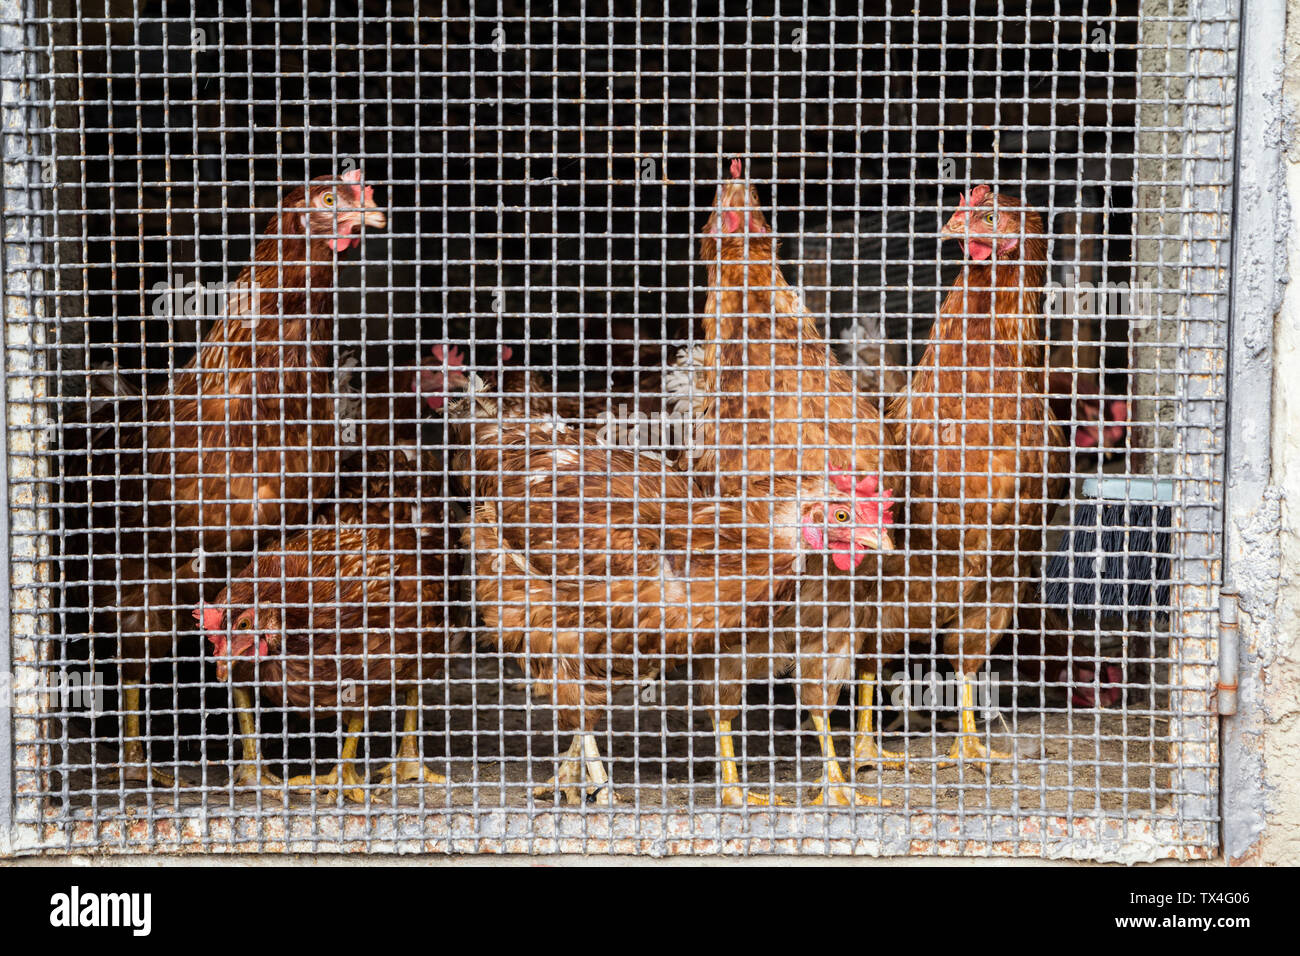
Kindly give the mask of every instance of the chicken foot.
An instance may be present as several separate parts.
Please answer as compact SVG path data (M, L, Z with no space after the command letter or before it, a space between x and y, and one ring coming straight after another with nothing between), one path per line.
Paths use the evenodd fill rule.
M119 772L119 779L123 782L145 783L151 780L165 787L173 787L176 781L174 776L162 770L156 765L148 764L141 736L141 691L138 681L123 681L123 738L122 761Z
M958 671L961 684L960 731L946 759L940 762L939 767L953 766L962 760L969 760L986 775L990 772L989 759L1000 760L1012 760L1014 755L989 748L981 741L974 714L974 683L969 674Z
M862 806L891 805L888 800L881 800L858 792L846 779L835 752L833 738L825 715L813 714L812 721L818 735L824 766L823 789L816 799L811 802L813 806Z
M618 802L609 781L595 737L590 732L582 732L575 735L556 774L544 784L534 789L534 796L546 796L560 787L570 805L581 805L584 801L580 793L585 764L587 788L587 800L593 803L611 805Z
M427 784L446 784L448 778L431 770L421 762L416 738L419 714L419 691L413 687L406 694L406 713L404 717L402 740L394 760L379 770L379 785L389 788L398 784L417 780Z
M788 805L787 801L775 795L770 798L764 795L749 792L742 787L735 754L730 720L715 720L714 725L718 743L718 757L720 776L723 787L721 795L721 804L729 806L764 805Z
M282 794L268 792L265 788L282 786L282 779L267 769L261 755L252 711L253 705L250 693L245 688L232 688L232 698L238 722L241 742L241 759L230 781L234 787L262 789L268 795L281 796Z
M878 745L873 727L873 714L872 705L877 676L874 672L864 670L860 674L857 721L858 725L854 745L852 764L855 769L874 763L881 768L902 769L906 761L906 753L885 750Z
M363 720L360 715L349 718L343 746L338 763L326 777L318 777L312 774L295 776L285 782L288 787L298 789L314 789L323 788L330 794L341 791L346 798L356 803L364 803L366 798L362 788L367 782L365 777L357 773L353 767L363 727Z

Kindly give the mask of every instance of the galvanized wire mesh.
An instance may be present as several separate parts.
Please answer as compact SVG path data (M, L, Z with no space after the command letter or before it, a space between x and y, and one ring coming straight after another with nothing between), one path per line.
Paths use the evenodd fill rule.
M219 4L215 10L112 0L100 6L20 3L8 14L5 288L15 818L23 841L46 849L954 853L1138 858L1207 856L1217 844L1212 589L1218 567L1236 4L1207 2L897 4L799 11L643 3L551 18L520 4ZM1039 391L1062 426L1057 465L1042 457L1012 501L1043 500L1009 549L984 544L1016 522L964 490L976 477L931 469L936 495L958 509L960 609L985 622L959 651L945 645L948 572L928 571L929 598L903 593L932 539L907 523L918 474L879 475L895 498L894 555L860 565L858 587L813 597L807 581L840 573L812 552L789 588L767 566L792 549L769 538L788 487L735 490L716 447L682 451L735 352L707 347L707 262L698 240L736 156L780 247L769 259L794 289L790 301L744 282L767 327L822 342L868 405L907 395L944 302L970 260L939 229L981 182L1041 213L1047 240L1045 321L1021 323L1018 343L1038 346ZM1048 452L1043 401L997 419L893 411L874 453L948 445ZM293 192L323 175L314 234L335 240L337 267L299 277L283 242L255 251ZM722 690L727 659L742 665L734 732L742 785L782 805L731 806L708 698ZM806 702L820 693L848 793L887 803L824 807L827 767ZM771 396L771 427L794 426L797 470L820 456L803 433L818 386ZM660 620L704 593L748 629L673 634ZM979 740L1004 756L943 761L960 730L960 669L975 680ZM556 706L586 673L578 714L577 802L548 785L575 729ZM869 687L875 731L906 765L853 764L857 705ZM735 546L701 513L720 494L766 513ZM591 462L582 529L559 517L567 455ZM723 602L697 568L721 553L740 560L747 597ZM884 608L915 607L901 647L882 652ZM850 660L834 654L832 617L855 614ZM508 646L506 613L521 606L533 629L521 650ZM384 223L347 224L369 185ZM790 641L774 603L799 605L803 643ZM321 320L304 323L294 291L306 282ZM253 320L240 271L260 260ZM703 529L691 544L672 529L689 515ZM630 495L646 505L629 527L618 524ZM646 594L604 589L637 574Z

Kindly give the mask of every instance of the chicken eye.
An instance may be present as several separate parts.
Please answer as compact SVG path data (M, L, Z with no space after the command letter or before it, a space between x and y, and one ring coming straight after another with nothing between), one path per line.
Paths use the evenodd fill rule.
M850 518L849 512L845 509L839 509L834 512L835 521L839 523L847 523Z
M325 193L322 197L322 202L325 207L332 207L335 203L335 196L331 193Z
M240 630L247 630L251 628L251 621L247 618L242 618L236 623L236 628Z
M992 212L988 212L984 218L984 221L989 225L993 225L996 221L996 215Z

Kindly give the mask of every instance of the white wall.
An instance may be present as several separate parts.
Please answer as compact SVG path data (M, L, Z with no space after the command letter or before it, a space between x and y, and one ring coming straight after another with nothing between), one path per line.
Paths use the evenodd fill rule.
M1281 310L1275 323L1275 376L1273 401L1272 484L1282 492L1280 534L1282 563L1277 606L1273 621L1257 637L1248 626L1243 634L1247 649L1257 655L1262 673L1263 720L1259 744L1263 755L1266 828L1252 863L1300 863L1300 220L1300 60L1300 0L1288 0L1284 84L1286 188L1292 212L1287 240L1289 279Z

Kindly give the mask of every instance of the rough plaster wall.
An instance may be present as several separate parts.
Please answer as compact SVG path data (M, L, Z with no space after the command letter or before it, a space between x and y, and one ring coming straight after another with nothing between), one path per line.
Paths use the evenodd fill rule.
M1184 182L1184 137L1174 132L1183 126L1187 63L1187 26L1188 0L1142 0L1142 14L1137 145L1138 152L1137 227L1137 282L1148 288L1177 290L1180 286L1179 268ZM1179 294L1169 293L1158 302L1162 321L1138 324L1132 331L1135 405L1133 417L1137 428L1132 445L1146 449L1141 463L1154 473L1172 472L1177 406L1170 378L1178 355L1173 346L1178 337Z
M1281 581L1272 628L1245 635L1250 654L1257 655L1263 676L1262 699L1264 704L1262 746L1265 771L1267 826L1259 848L1259 863L1300 863L1300 273L1300 231L1294 213L1300 209L1300 0L1288 0L1284 88L1286 121L1286 185L1293 216L1287 240L1290 280L1275 328L1275 377L1273 411L1273 484L1284 491L1280 513Z

